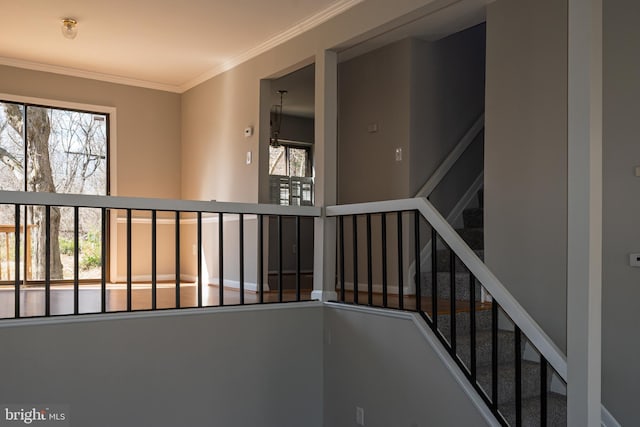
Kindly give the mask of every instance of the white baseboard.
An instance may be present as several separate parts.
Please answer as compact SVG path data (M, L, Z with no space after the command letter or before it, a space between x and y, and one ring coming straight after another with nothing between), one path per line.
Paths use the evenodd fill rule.
M337 301L338 297L337 293L335 291L317 290L313 290L311 294L311 299L325 302L330 301Z

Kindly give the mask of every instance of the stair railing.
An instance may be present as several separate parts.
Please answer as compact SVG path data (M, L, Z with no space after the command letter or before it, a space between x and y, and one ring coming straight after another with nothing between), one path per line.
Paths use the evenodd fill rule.
M547 425L547 418L552 417L550 396L552 389L552 378L560 379L561 387L566 387L567 365L565 356L504 286L469 247L425 197L409 199L327 207L326 216L338 218L337 261L339 302L416 311L422 316L502 425L523 425L523 359L539 362L538 380L540 425ZM416 262L415 295L403 295L404 272L408 258L420 258L422 230L428 226L432 249L431 296L427 296L421 281L420 262ZM477 373L478 359L490 357L479 352L476 341L478 314L491 311L491 384L483 384ZM500 350L511 355L514 368L513 409L505 408L499 394L499 368ZM449 279L446 294L441 296L438 281L438 249L443 246L449 249ZM457 324L457 313L468 309L470 334L469 355L457 339L459 329L465 325ZM458 261L464 265L464 270L469 276L467 307L462 307L455 294L463 290L456 282L456 273L460 272ZM373 276L381 272L382 293L374 293ZM489 303L477 302L478 290L484 290L492 297ZM352 289L348 289L346 262L350 263L352 278ZM504 330L513 331L513 342L504 339ZM389 218L395 219L396 233L390 233ZM366 229L366 240L358 236L363 221ZM350 239L351 253L347 255L345 241ZM389 257L394 251L398 258L394 262ZM413 240L412 245L404 245L405 240ZM345 233L345 225L351 228L350 233ZM397 294L389 291L397 286ZM396 277L389 272L394 267ZM559 420L553 419L549 424L555 424ZM396 241L389 244L389 236ZM361 240L365 241L363 252Z
M260 204L0 191L0 206L9 206L13 224L8 227L16 231L13 242L13 273L0 289L6 294L13 293L13 298L2 295L8 306L13 305L13 313L0 313L2 318L36 317L172 309L310 300L310 293L301 291L301 251L311 253L310 245L301 245L301 222L305 218L319 217L321 208L305 206L262 205ZM72 224L73 277L66 284L72 286L71 293L54 288L61 280L52 280L52 245L51 219L61 208L71 212ZM89 300L80 296L87 290L78 270L81 249L79 219L83 212L93 212L99 230L98 256L100 272L94 283L96 298ZM44 270L40 276L30 281L25 261L30 249L23 233L28 210L40 212L44 219L40 232L44 231ZM294 262L294 292L284 293L283 243L286 235L297 250ZM275 256L279 264L275 272L278 291L268 294L269 225L264 226L269 218L274 218L275 234L272 229L272 240L277 248ZM126 272L119 289L115 283L118 269L112 269L110 278L108 272L108 261L116 262L118 245L111 241L114 250L109 257L109 240L123 237ZM150 277L135 278L133 259L151 262ZM147 301L134 300L134 282L144 282ZM41 305L23 306L28 292L34 296L29 299L42 298ZM217 284L216 293L208 285ZM159 269L170 272L161 276ZM163 282L172 282L171 289ZM135 294L141 294L136 284Z

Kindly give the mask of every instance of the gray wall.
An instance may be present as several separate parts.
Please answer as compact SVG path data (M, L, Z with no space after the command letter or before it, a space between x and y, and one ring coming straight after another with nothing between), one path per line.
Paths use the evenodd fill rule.
M416 40L413 44L411 86L411 124L410 195L414 195L426 181L485 109L485 25L479 25L432 43ZM446 215L478 176L483 167L482 142L479 136L450 173L433 194L431 200L438 209Z
M280 139L301 142L314 143L314 119L310 118L287 115L283 115L282 120L282 127L280 137Z
M365 409L365 426L370 427L404 426L409 427L444 426L476 426L485 425L478 410L469 400L460 386L448 371L443 369L438 357L412 322L408 320L338 309L327 308L325 312L325 341L324 352L325 380L324 387L325 427L355 426L356 406Z
M487 11L486 126L485 135L485 259L490 268L561 349L566 349L566 331L567 131L567 0L544 0L536 2L525 0L500 0L489 5Z
M200 425L293 427L322 425L322 306L246 311L218 311L206 314L144 316L118 320L83 321L35 326L0 327L0 341L3 349L0 353L0 403L57 403L70 405L72 426L196 426Z
M348 61L339 64L338 162L338 204L355 203L409 197L410 87L412 40L405 39ZM403 149L403 160L398 163L395 159L395 148ZM378 132L368 132L368 126L376 123Z
M637 397L640 393L640 344L637 339L637 326L640 322L640 314L637 303L640 299L640 269L629 267L628 254L640 252L640 228L637 223L640 213L640 178L634 176L634 167L640 164L640 145L637 140L638 130L638 100L640 96L640 36L637 19L640 14L640 3L632 0L609 0L604 3L604 103L603 154L604 158L603 301L602 345L603 349L603 402L622 425L638 425L640 421L637 406Z

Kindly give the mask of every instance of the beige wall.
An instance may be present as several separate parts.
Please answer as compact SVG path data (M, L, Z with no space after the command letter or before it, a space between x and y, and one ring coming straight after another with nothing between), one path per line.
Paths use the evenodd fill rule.
M567 0L546 0L539 2L524 0L502 0L489 5L487 15L487 64L485 154L485 258L488 266L561 349L566 349L567 173Z
M385 0L369 0L355 6L344 13L309 31L261 55L205 82L183 94L182 101L182 198L227 201L257 202L259 198L259 182L267 183L267 140L258 142L262 127L268 128L268 119L260 123L260 80L279 77L313 62L315 55L327 49L350 45L370 36L375 31L379 32L382 25L394 20L408 20L417 9L434 7L441 2L430 0L400 0L392 2ZM253 138L244 139L243 129L249 125L253 125L255 129ZM250 166L245 164L247 150L253 152L253 162Z
M0 66L0 92L5 94L111 107L115 107L117 117L116 156L110 160L115 163L117 188L112 194L122 196L129 196L180 199L180 136L180 95L166 92L61 75L4 66Z

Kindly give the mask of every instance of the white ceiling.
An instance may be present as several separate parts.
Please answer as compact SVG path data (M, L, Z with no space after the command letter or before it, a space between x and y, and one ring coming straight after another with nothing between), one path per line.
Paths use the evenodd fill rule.
M0 64L17 66L181 92L344 11L363 0L99 0L0 0L3 22L0 28ZM78 37L72 41L64 38L60 32L61 18L70 17L78 20Z

